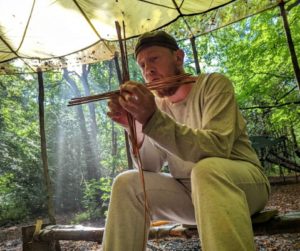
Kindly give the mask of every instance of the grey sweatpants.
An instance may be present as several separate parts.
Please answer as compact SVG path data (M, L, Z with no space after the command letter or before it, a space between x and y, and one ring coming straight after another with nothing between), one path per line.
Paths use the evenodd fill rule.
M248 162L212 157L200 161L193 167L190 179L177 180L168 174L144 172L146 190L151 216L146 218L146 229L149 230L150 220L169 220L187 224L197 224L203 251L248 251L255 250L251 219L251 215L263 209L268 200L270 188L268 181L259 168ZM145 251L144 232L145 217L144 212L144 196L138 171L132 169L117 176L113 184L107 220L105 229L103 247L103 251Z

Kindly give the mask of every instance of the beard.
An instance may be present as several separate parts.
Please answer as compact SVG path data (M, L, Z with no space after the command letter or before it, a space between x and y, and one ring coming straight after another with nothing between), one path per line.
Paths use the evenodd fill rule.
M156 91L157 94L160 98L173 96L177 91L179 87L180 86L173 86L175 87L170 86L172 87L167 87L163 89L159 90Z
M176 86L169 86L156 91L156 93L160 98L173 96L176 93L180 86L178 85ZM179 69L175 69L174 75L172 76L180 75L181 73Z

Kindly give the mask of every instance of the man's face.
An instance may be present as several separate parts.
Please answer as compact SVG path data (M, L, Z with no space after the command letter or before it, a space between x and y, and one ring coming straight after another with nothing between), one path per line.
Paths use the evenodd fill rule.
M146 82L150 82L172 76L180 74L180 70L182 66L182 59L179 55L178 51L173 51L167 48L158 46L152 46L147 48L146 48L139 52L137 56L137 62L142 72L142 74ZM157 94L162 97L165 96L172 96L176 91L179 87L170 87L157 91Z

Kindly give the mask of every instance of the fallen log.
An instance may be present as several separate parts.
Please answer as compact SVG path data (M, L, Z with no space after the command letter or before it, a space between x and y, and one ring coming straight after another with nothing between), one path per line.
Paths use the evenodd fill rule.
M253 227L254 233L256 236L261 235L271 235L285 233L300 233L300 211L295 211L297 212L290 212L283 215L279 215L274 217L266 222L261 222L253 223Z
M104 228L87 227L79 225L44 225L38 234L34 234L35 230L35 226L22 227L23 251L53 251L58 249L52 248L50 244L58 240L68 240L77 241L81 240L90 241L101 243L103 238ZM253 229L255 235L270 235L284 233L300 233L300 212L292 212L282 215L275 215L277 211L272 210L270 211L260 213L253 218ZM149 240L171 237L184 238L190 238L198 235L196 226L190 226L179 224L172 224L151 227L149 234Z

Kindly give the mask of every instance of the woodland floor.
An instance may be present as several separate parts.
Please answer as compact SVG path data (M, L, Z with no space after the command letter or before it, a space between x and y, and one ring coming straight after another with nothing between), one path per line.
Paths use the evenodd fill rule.
M285 213L293 211L300 211L300 176L297 183L295 183L295 178L286 184L276 183L272 184L272 191L271 198L268 204L267 208L278 209L280 213ZM255 237L255 240L257 251L300 251L300 233L296 233L294 234L281 234L269 236L259 236ZM21 228L23 226L34 224L31 222L8 227L0 227L0 251L22 251ZM186 240L172 238L174 239L165 239L148 242L148 251L162 251L167 250L178 251L176 250L195 251L200 250L197 239L193 239ZM60 241L62 251L91 251L100 250L101 246L100 244L94 242L76 241ZM103 222L93 223L87 223L85 225L96 226L98 227L103 226ZM62 220L61 224L68 224L67 217L61 216Z

